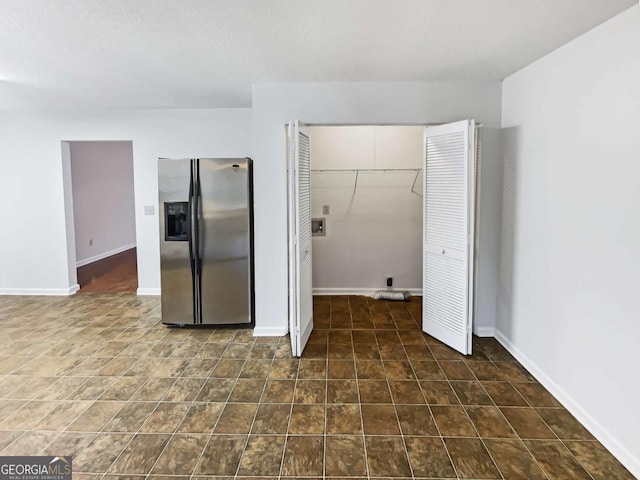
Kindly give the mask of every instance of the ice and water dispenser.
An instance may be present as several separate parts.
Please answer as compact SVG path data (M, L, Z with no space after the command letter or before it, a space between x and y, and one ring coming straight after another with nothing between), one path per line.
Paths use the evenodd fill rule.
M188 241L188 227L189 223L188 216L188 202L164 202L165 222L165 241Z

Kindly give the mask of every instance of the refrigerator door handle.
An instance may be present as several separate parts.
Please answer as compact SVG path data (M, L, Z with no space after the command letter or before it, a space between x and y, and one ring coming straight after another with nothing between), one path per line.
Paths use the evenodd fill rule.
M193 163L194 189L193 199L194 201L194 214L193 212L194 224L193 230L194 238L194 243L193 247L196 276L194 282L194 287L196 298L195 306L196 312L196 324L202 324L201 305L201 273L202 269L201 261L200 240L201 228L200 224L201 212L201 208L200 204L201 196L199 159L194 159Z
M188 220L189 224L188 235L188 243L192 282L192 293L194 309L193 311L194 319L194 324L200 323L199 308L198 310L199 302L198 279L197 244L194 244L196 240L197 224L197 205L194 193L194 180L195 160L190 160L190 177L188 203Z

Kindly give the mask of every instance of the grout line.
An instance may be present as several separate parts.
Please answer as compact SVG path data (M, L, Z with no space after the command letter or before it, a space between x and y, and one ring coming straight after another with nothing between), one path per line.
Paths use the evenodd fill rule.
M285 440L283 449L283 453L281 461L280 469L278 474L278 478L282 477L284 466L284 462L288 441L290 435L289 431L290 431L292 417L293 415L293 410L296 388L297 390L297 383L298 375L297 375L294 383L294 387L291 400L290 409L289 415L287 423L287 428L285 434ZM298 364L298 374L299 372L299 362ZM291 340L291 336L289 336L290 342ZM274 359L275 361L275 354Z
M411 473L412 478L416 478L412 463L409 454L404 434L397 410L396 403L394 398L385 364L381 355L381 360L383 365L383 369L385 373L385 378L391 398L393 409L400 434L405 454ZM409 361L404 344L402 343L402 339L398 336L407 361ZM408 362L410 366L419 388L420 388L412 363ZM390 314L394 318L389 306L388 302L384 301ZM376 341L379 352L380 350L380 345L376 336ZM420 391L422 395L422 390L420 390Z
M363 406L360 393L360 379L358 373L357 364L355 356L355 348L353 342L353 338L351 338L352 342L352 348L354 369L356 380L356 388L358 396L358 408L360 412L360 422L362 431L363 451L367 479L371 479L371 474L369 464L369 459L367 451L367 446L364 425L364 420L362 410L362 406ZM348 301L350 317L353 326L353 318L350 299ZM377 347L378 343L374 333L374 337ZM371 314L369 306L369 314Z
M444 437L436 421L431 406L427 401L427 403L431 417L438 433L443 447L445 451L456 476L459 480L461 478L457 468L453 460L444 440ZM436 357L433 353L429 344L425 340L425 344L428 350L433 357L435 362L443 373L445 380L456 397L459 400L455 391L452 387L446 376L442 370L438 362ZM425 398L426 401L426 395Z
M323 455L322 474L323 478L326 478L326 468L327 446L328 420L328 393L329 365L329 333L327 333L326 340L326 348L325 355L326 353L325 366L325 421L323 441ZM331 326L331 296L329 296L329 326Z

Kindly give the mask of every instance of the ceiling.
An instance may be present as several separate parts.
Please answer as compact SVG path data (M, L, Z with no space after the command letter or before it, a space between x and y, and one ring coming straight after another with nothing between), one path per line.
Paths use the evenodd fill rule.
M500 80L634 4L638 0L0 0L0 108L137 108L222 107L251 106L251 83L275 82L474 80Z

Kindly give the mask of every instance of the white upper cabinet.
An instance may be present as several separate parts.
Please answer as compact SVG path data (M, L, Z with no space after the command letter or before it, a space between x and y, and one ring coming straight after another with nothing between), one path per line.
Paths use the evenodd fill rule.
M319 126L309 128L313 148L312 157L312 169L387 169L422 168L424 126Z
M423 157L424 131L424 126L379 126L375 128L375 143L374 168L379 169L408 168L422 168Z
M366 169L373 168L374 147L375 127L371 126L321 126L309 128L312 147L312 169Z

